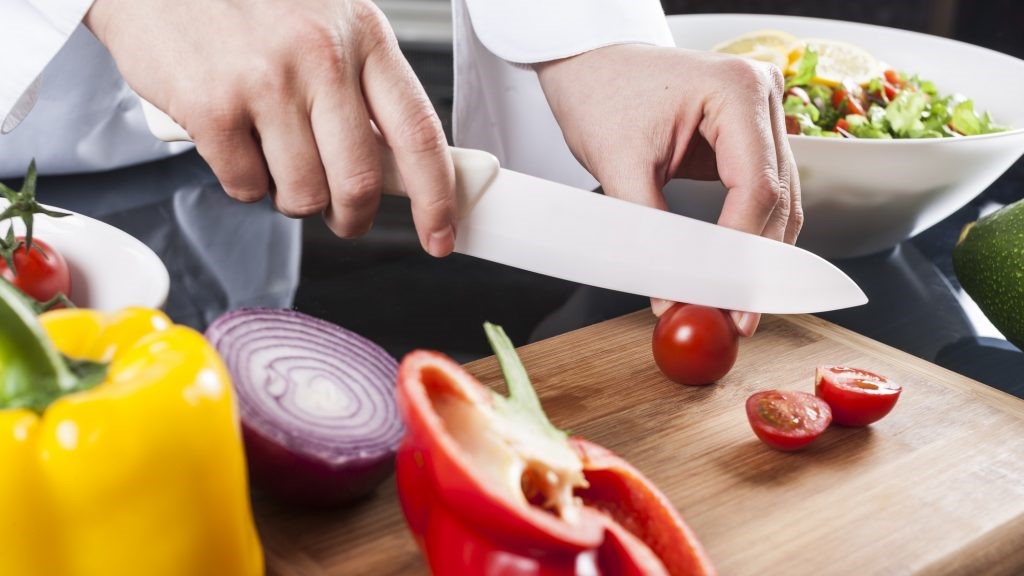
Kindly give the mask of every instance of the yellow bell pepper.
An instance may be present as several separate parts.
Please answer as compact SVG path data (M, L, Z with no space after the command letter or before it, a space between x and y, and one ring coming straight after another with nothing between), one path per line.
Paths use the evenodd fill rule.
M134 308L110 315L81 309L48 312L39 317L45 335L23 309L0 308L0 575L18 576L145 576L262 575L263 557L251 514L241 436L229 376L215 351L201 335L186 327L173 325L162 312ZM65 362L52 347L67 357L88 362ZM32 386L42 386L41 393L28 393ZM11 302L0 293L0 307Z

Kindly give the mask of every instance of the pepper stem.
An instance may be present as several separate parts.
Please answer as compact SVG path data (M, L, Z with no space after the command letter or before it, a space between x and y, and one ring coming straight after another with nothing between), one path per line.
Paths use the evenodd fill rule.
M0 408L29 408L41 413L55 398L74 391L90 387L102 380L103 374L91 368L74 371L54 346L40 324L33 308L26 297L5 279L0 278Z
M564 438L565 433L551 424L544 411L534 388L513 344L501 326L485 322L484 327L486 335L498 361L507 385L509 396L505 401L515 407L520 415L528 418L549 433Z

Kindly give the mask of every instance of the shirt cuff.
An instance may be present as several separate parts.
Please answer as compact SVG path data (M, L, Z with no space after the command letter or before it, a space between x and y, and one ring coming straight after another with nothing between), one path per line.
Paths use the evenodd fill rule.
M5 57L0 60L0 96L0 135L10 132L25 118L36 102L42 72L70 37L92 4L94 0L5 0L0 7L0 19L4 24Z
M641 43L662 46L675 46L674 41L659 0L518 0L513 2L488 0L465 0L472 26L481 43L491 52L506 61L521 64L529 64L564 58L612 44Z

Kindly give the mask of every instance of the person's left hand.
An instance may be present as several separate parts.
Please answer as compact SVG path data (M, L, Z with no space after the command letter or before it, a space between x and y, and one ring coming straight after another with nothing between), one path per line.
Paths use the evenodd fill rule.
M771 65L726 55L632 44L604 47L562 60L535 65L543 90L573 154L598 179L607 195L665 210L662 188L672 177L721 181L729 190L718 224L793 244L803 221L797 169L788 144L782 100L784 84L781 72ZM733 314L739 333L750 336L756 329L758 314ZM672 304L664 301L651 301L654 312L659 315Z

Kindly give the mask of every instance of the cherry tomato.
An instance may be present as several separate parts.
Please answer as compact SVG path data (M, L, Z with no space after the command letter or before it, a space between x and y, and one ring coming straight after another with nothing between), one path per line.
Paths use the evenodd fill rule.
M13 253L15 272L11 270L4 259L0 258L0 274L27 295L40 302L46 302L61 292L70 298L70 278L68 266L62 255L46 243L34 238L32 248L28 251L23 244ZM19 237L18 241L24 240Z
M895 70L891 69L884 70L884 75L885 81L892 85L893 87L898 89L902 87L904 83L900 76Z
M887 82L884 82L883 84L885 95L887 101L891 101L895 99L898 94L899 89Z
M879 420L890 412L896 403L901 393L901 386L880 375L864 370L839 366L819 366L816 373L815 394L831 406L834 422L844 426L865 426Z
M729 314L719 309L689 304L675 304L661 316L653 332L652 347L655 361L660 370L669 378L681 384L694 385L710 384L726 375L734 364L738 353L738 332Z
M786 128L787 134L794 135L801 135L801 127L798 119L793 116L788 115L785 117L786 123Z
M865 115L865 111L858 98L849 94L846 90L838 89L833 93L832 100L833 107L841 111L844 109L847 114L854 114Z
M746 400L746 412L753 431L766 444L779 450L790 451L802 448L820 436L833 419L829 405L821 399L808 393L796 391L769 390L755 393Z
M846 133L843 135L849 134L849 126L848 121L844 118L840 118L836 123L835 127L835 131L837 132Z

